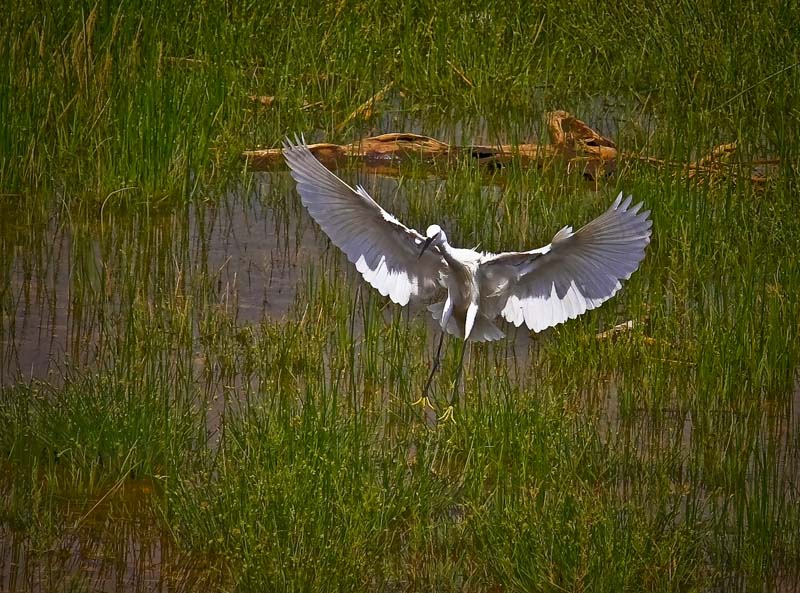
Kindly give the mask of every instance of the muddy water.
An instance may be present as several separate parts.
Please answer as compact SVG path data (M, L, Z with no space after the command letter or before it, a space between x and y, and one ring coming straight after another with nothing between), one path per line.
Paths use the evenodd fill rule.
M223 308L241 324L285 316L294 302L302 268L326 246L299 216L299 207L282 203L273 208L274 191L290 191L285 173L259 178L252 189L233 191L217 202L200 202L168 212L128 215L118 213L78 223L65 216L53 216L32 236L29 229L4 227L2 263L7 282L1 294L3 315L0 330L0 388L37 379L59 385L67 367L91 369L112 315L137 298L202 290L213 294L212 303ZM221 571L212 560L183 555L172 547L170 535L159 530L162 523L153 506L152 486L127 482L123 488L97 500L63 500L54 523L44 522L56 532L40 533L35 516L0 523L0 591L188 591L220 588ZM6 495L0 467L0 497Z
M210 306L221 307L240 325L255 324L266 318L279 319L290 313L309 262L318 261L329 246L302 209L286 172L258 175L250 188L233 190L218 200L201 201L168 211L130 214L103 211L85 221L66 214L51 215L32 231L30 225L1 221L4 248L0 263L7 282L1 295L3 315L0 330L0 388L40 379L59 386L66 371L90 370L116 315L137 300L153 301L165 295L211 294ZM95 591L189 591L222 577L212 561L184 556L170 546L171 538L156 527L161 524L152 505L152 487L129 484L99 500L64 500L53 533L38 533L35 518L23 518L21 525L0 522L0 591L90 590ZM396 195L398 180L352 171L341 173L350 182L362 182L369 190L384 196ZM211 399L207 431L214 435L219 419L218 400ZM503 355L514 357L514 348Z
M32 232L30 225L2 222L4 251L0 263L7 282L1 295L3 315L0 327L0 388L40 379L59 386L67 369L91 369L115 315L136 300L152 301L163 295L212 294L211 305L223 308L240 325L255 324L265 318L276 319L289 315L309 262L318 261L329 246L301 208L287 172L256 175L252 187L233 190L218 200L200 201L168 211L130 214L103 211L85 221L66 214L51 215ZM170 537L154 526L161 524L150 505L152 487L127 483L124 489L97 500L63 500L56 533L37 533L36 521L29 517L13 528L0 522L0 591L90 590L95 591L160 591L195 590L194 586L221 577L211 561L182 556L170 546ZM398 180L355 171L343 171L347 182L363 184L374 194L397 197ZM494 355L510 360L509 368L517 368L528 349L527 332L519 332L519 337L502 344ZM207 431L214 435L219 419L218 400L211 399ZM441 181L417 182L416 186L433 194ZM350 280L359 282L354 271L349 271Z
M64 500L59 505L61 528L58 534L39 533L35 528L24 531L0 530L0 591L11 593L21 592L82 591L105 592L136 591L160 592L193 591L206 587L216 591L225 580L221 563L212 558L202 558L182 553L174 548L170 537L158 529L159 521L150 503L152 486L145 482L128 481L123 487L113 490L99 499L86 501ZM28 519L35 526L35 518Z
M190 292L193 285L203 285L239 324L257 323L264 318L280 318L291 313L306 265L319 259L328 246L300 208L286 173L257 175L254 187L230 192L224 198L166 212L143 215L107 214L80 224L58 215L47 221L37 238L6 236L14 247L0 258L8 282L2 294L3 315L0 330L0 388L36 378L58 383L66 363L90 367L107 318L130 298L124 289L127 282L148 295ZM64 501L61 533L44 538L34 530L0 527L0 591L90 590L95 591L189 591L204 587L215 590L225 574L213 560L183 555L172 547L170 537L155 527L160 521L147 500L152 498L147 485L131 485L131 490L92 501ZM610 438L619 430L635 431L626 437L641 454L665 449L659 439L674 439L679 450L691 447L694 429L691 417L684 411L665 412L661 421L675 427L666 433L661 424L651 422L645 409L621 413L616 386L611 384L604 409L609 427L602 438ZM800 431L800 389L796 389L792 409L776 414L778 426L763 430L762 434L775 434L786 472L785 487L800 475L796 439ZM497 345L491 355L502 359L512 378L524 375L530 345L528 332L510 332L509 339ZM398 181L345 171L346 180L363 182L373 194L396 197ZM215 431L213 414L208 432Z
M126 297L119 292L134 284L136 291L153 294L170 290L190 290L193 283L207 282L221 303L241 322L256 322L265 317L282 317L294 301L299 271L308 259L318 256L321 244L307 226L299 227L292 213L279 213L261 198L272 190L269 177L265 177L248 196L233 191L220 204L200 203L163 214L106 217L75 226L58 216L49 221L42 232L38 252L19 245L5 262L10 282L6 291L0 341L0 387L33 379L57 380L65 360L79 364L88 363L103 321L103 315L119 307Z

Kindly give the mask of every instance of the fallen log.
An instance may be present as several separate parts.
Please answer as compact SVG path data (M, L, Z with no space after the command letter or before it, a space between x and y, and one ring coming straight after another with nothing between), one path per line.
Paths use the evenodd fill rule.
M334 169L353 161L360 161L366 166L383 174L399 174L401 163L413 159L429 163L450 162L470 157L478 164L491 170L501 169L514 160L522 167L544 168L556 162L565 164L568 172L578 172L591 181L615 173L620 160L636 161L660 168L676 169L676 174L700 181L731 178L735 181L744 178L757 186L763 186L780 165L779 159L760 159L734 166L731 158L737 149L736 143L723 144L713 149L708 155L690 163L680 163L632 153L621 154L612 140L601 135L579 119L564 111L552 111L547 116L547 126L550 139L550 144L488 145L455 146L425 135L409 133L390 133L364 138L348 144L317 143L309 145L311 152L329 168ZM266 171L285 168L281 148L247 150L241 155L250 171ZM388 89L384 89L374 97L358 108L351 117L355 117L372 106ZM266 104L264 100L255 97L251 100ZM750 165L750 173L745 173L744 165Z
M748 161L738 161L733 158L738 149L737 142L721 144L713 148L708 154L689 163L685 163L630 153L623 154L619 158L631 161L636 161L656 167L673 169L675 176L692 180L696 183L718 183L726 178L735 182L748 181L757 188L761 188L778 173L782 161L777 158L759 158Z
M613 172L616 166L617 150L613 141L600 135L580 120L564 111L558 111L548 114L548 128L551 144L489 145L454 146L428 136L409 133L389 133L362 139L346 145L319 143L308 145L311 152L327 166L334 169L351 160L361 160L368 166L384 169L413 158L429 162L448 161L471 156L478 164L493 168L502 168L515 159L524 167L543 167L559 159L566 162L570 169L579 168L587 178L593 179ZM251 171L264 171L284 167L281 148L244 151L242 155Z

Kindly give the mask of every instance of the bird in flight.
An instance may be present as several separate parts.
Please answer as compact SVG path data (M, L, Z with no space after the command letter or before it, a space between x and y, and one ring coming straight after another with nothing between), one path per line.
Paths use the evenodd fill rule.
M406 226L383 208L358 184L354 189L320 163L301 139L286 139L283 145L285 158L304 206L334 245L341 249L367 282L395 303L405 306L412 300L432 299L439 294L445 297L427 308L442 329L436 359L425 389L425 397L438 364L444 333L469 341L495 341L505 336L496 323L498 316L518 327L524 323L529 329L538 332L576 317L599 306L615 294L638 267L644 256L651 234L649 211L641 211L642 203L631 206L632 198L619 194L608 210L575 232L569 225L558 231L549 245L527 251L490 253L451 246L442 227L436 224L429 226L424 234Z

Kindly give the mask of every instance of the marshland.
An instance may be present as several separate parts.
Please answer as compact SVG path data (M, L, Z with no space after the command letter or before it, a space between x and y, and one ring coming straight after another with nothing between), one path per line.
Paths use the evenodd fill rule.
M0 21L0 590L5 591L686 591L794 591L800 588L800 237L800 5L793 2L488 2L311 2L29 3L11 0ZM505 325L508 338L468 349L455 416L437 422L452 389L461 343L446 339L442 367L432 386L435 413L416 406L433 360L439 330L421 307L400 308L368 286L304 211L286 167L255 168L246 151L279 148L287 135L341 145L391 132L422 134L462 148L450 158L347 159L336 170L350 184L360 183L387 209L418 230L439 222L454 244L494 251L539 248L567 223L577 228L604 211L621 190L652 210L653 236L642 265L613 300L577 319L537 334ZM565 110L613 146L613 160L587 168L588 143L535 163L515 157L488 165L467 148L553 143L548 114Z

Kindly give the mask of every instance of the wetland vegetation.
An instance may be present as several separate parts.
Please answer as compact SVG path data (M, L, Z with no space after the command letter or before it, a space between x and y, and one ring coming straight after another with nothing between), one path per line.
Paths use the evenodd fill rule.
M800 352L800 218L797 213L800 160L800 5L794 2L489 2L312 2L27 3L11 0L0 22L0 555L0 591L266 590L483 591L794 591L800 584L800 402L796 377ZM248 148L279 146L285 135L304 132L309 140L346 143L369 134L411 130L463 145L537 142L546 136L544 114L566 109L617 143L622 155L613 174L590 182L566 165L486 171L466 158L432 174L426 163L404 163L397 178L355 168L338 171L418 229L440 221L454 243L494 250L541 246L564 224L581 225L605 209L620 189L645 201L654 218L653 239L643 265L613 300L578 319L538 335L512 331L503 343L472 346L465 364L462 402L453 421L433 426L413 403L419 396L435 351L435 329L418 310L404 311L368 288L307 217L286 172L250 173L239 155ZM724 175L690 177L683 166L732 141ZM460 345L451 342L433 389L441 402L454 378ZM773 166L765 183L752 183L749 173L767 159ZM635 327L608 340L596 335L630 319Z

